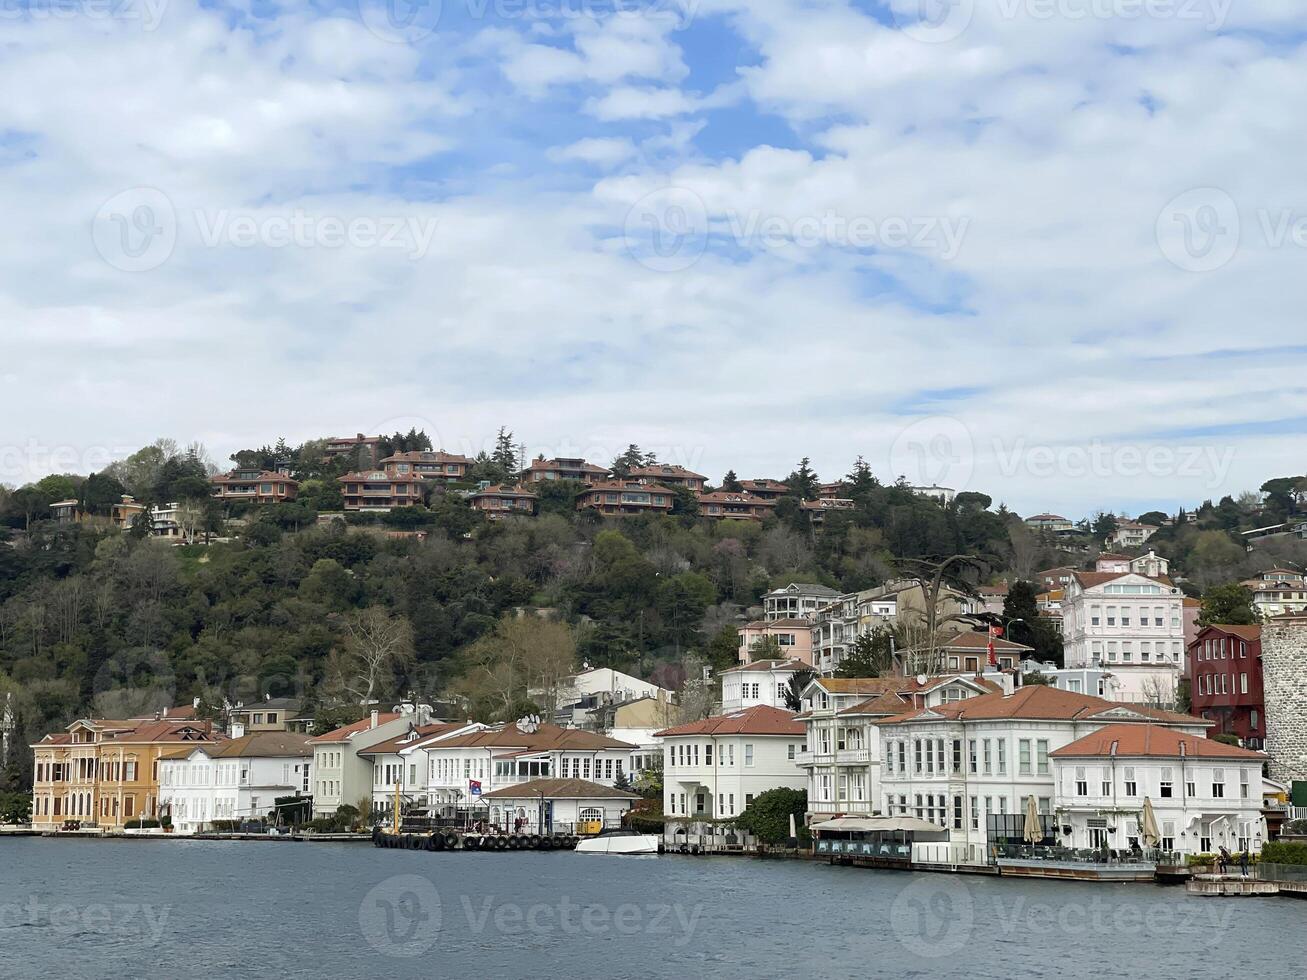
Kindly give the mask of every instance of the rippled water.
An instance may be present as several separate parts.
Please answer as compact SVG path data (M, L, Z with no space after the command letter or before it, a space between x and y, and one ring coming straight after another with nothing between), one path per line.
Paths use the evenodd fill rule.
M1285 898L1199 899L1172 887L1026 881L836 868L818 863L693 857L617 858L553 852L435 853L381 850L365 845L254 842L88 841L0 838L0 978L52 980L160 976L216 980L226 978L564 977L568 978L957 976L973 978L1143 976L1150 979L1302 976L1307 969L1307 902Z

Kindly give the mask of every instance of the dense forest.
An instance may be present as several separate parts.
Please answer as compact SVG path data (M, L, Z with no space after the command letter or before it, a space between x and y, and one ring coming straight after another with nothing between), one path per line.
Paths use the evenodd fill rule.
M213 465L202 448L160 441L97 474L50 476L26 487L0 489L0 709L7 702L16 726L0 789L26 783L30 741L88 711L111 718L200 699L204 712L266 696L299 696L326 721L358 716L365 700L458 698L478 718L512 717L527 696L583 663L615 666L675 688L735 661L737 623L757 611L763 592L793 581L819 582L844 592L873 587L930 562L958 555L954 585L1027 582L1042 568L1091 562L1117 519L1105 513L1059 539L1031 532L1018 516L981 493L962 493L948 506L876 477L860 458L840 480L853 509L827 512L818 527L798 504L817 496L819 479L804 459L793 469L774 516L762 523L703 521L691 493L679 491L672 515L606 519L573 506L580 483L539 483L539 515L489 522L458 493L481 480L510 481L519 466L510 432L501 431L496 450L478 457L465 484L432 488L423 506L320 523L317 515L342 509L335 479L358 461L324 459L321 440L292 448L283 443L233 454L236 465L289 468L302 483L297 501L264 507L225 507L208 495ZM1202 505L1192 514L1140 516L1170 523L1150 541L1191 595L1236 581L1261 568L1307 558L1307 543L1283 538L1250 555L1237 532L1299 513L1301 480L1272 481L1261 493ZM98 523L60 524L49 519L52 502L75 498L90 515L105 515L124 493L144 503L189 501L196 515L195 544L170 545L148 537L145 521L124 533ZM384 451L431 448L424 433L389 437ZM617 470L649 459L634 446L611 464ZM1012 600L1031 603L1034 591L1021 587ZM737 485L731 472L718 485Z

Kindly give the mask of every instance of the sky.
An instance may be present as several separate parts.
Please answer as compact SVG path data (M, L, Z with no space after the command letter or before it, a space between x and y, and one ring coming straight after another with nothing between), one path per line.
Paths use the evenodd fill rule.
M505 425L532 455L584 456L604 464L631 443L710 476L784 477L804 455L825 480L843 476L862 455L879 478L982 491L1024 514L1169 511L1307 470L1307 186L1304 182L1307 11L1295 0L351 0L296 3L171 0L6 0L0 17L0 482L16 485L52 472L90 472L160 436L204 443L214 458L277 440L424 428L445 450L475 454Z

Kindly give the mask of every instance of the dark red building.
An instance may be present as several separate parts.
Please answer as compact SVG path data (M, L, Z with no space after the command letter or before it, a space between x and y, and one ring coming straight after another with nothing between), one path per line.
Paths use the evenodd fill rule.
M1233 734L1244 740L1246 747L1256 749L1263 747L1266 732L1264 715L1261 640L1261 626L1212 625L1202 629L1188 648L1187 669L1191 693L1191 713L1217 723L1208 732L1209 737L1219 734Z

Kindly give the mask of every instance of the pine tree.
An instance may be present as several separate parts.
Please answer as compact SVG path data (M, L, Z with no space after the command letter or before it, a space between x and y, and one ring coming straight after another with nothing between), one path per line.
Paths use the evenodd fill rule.
M818 484L817 476L810 466L810 461L809 457L804 457L796 470L789 475L784 482L788 485L792 494L806 500L813 500L817 498Z
M727 492L736 493L741 492L742 487L734 470L727 470L721 485L721 490Z

